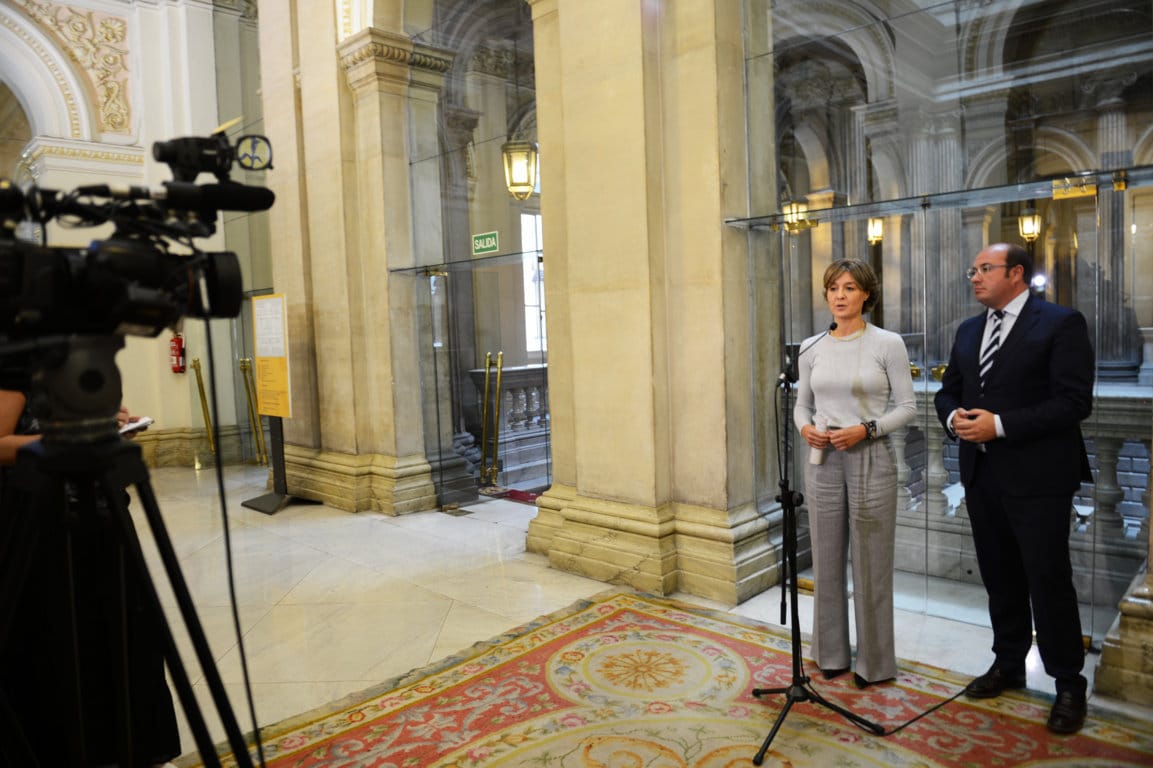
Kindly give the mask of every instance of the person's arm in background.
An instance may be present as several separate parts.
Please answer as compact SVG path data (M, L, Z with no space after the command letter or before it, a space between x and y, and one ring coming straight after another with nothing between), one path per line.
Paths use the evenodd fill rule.
M19 435L15 433L26 405L26 399L23 393L10 390L0 390L0 466L9 466L15 463L17 451L26 444L40 439L40 435Z

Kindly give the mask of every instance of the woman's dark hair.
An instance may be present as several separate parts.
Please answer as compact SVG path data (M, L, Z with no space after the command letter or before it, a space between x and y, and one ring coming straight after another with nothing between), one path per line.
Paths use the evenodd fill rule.
M862 312L870 312L879 300L879 287L876 275L872 268L868 263L858 259L840 259L830 264L824 273L823 284L826 293L841 274L847 272L849 273L859 288L868 294L862 308Z

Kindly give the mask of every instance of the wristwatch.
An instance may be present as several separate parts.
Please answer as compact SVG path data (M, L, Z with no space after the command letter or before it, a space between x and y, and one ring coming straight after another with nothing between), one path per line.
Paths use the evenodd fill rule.
M866 439L871 441L876 439L877 435L877 425L875 420L869 420L862 423L866 431Z

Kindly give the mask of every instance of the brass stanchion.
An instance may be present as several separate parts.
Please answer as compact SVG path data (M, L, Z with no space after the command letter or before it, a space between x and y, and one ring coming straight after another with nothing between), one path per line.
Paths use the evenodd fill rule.
M492 395L494 399L492 425L492 459L490 467L488 459L490 420L489 415L490 383L493 359L492 352L487 352L485 360L484 390L482 408L482 425L480 482L482 486L496 486L499 462L498 456L503 358L503 352L498 352L496 360L496 376L495 391Z
M481 449L480 482L482 486L488 484L487 456L488 444L489 404L490 390L489 386L492 361L492 352L487 352L485 359L485 367L484 388L482 404L482 430Z
M263 427L263 421L258 409L258 400L254 374L254 362L249 358L249 370L247 386L250 390L249 398L252 405L252 409L256 424L256 434L258 441L260 454L263 458L262 463L266 465L269 463L269 456L265 434Z
M263 465L267 465L268 461L264 443L264 439L262 423L256 408L254 384L252 380L252 360L248 358L242 358L238 361L244 383L250 426L253 432L254 447L257 463Z
M493 441L493 452L492 465L490 471L490 485L496 485L499 465L499 442L502 384L503 351L497 354L497 367L496 386L494 396Z
M209 406L206 397L199 358L194 358L191 362L191 366L195 372L203 414L210 451L214 456L216 452Z

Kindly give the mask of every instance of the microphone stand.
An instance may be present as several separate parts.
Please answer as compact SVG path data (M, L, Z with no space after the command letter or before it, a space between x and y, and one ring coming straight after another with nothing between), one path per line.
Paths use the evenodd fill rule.
M792 683L786 687L752 689L752 695L757 698L769 694L786 694L785 703L772 728L752 761L755 766L761 766L768 749L794 703L808 701L824 706L861 727L877 735L885 735L882 727L824 698L812 688L802 666L802 645L798 611L797 558L797 507L805 502L802 494L790 488L790 439L791 426L788 422L792 387L797 379L795 366L801 355L837 326L835 322L827 331L807 346L791 362L787 357L785 369L780 375L779 384L784 403L784 414L777 422L786 422L781 441L783 458L779 483L780 493L775 499L783 506L783 528L784 566L782 570L783 587L787 587L792 613L791 640L792 662ZM784 621L784 593L782 593L782 624Z

